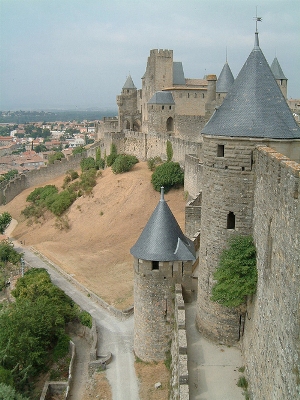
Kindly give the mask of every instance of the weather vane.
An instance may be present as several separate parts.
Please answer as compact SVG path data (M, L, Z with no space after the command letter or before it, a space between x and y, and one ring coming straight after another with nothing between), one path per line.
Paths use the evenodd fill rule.
M261 22L262 20L262 18L257 16L257 5L256 8L256 16L252 18L256 21L256 32L258 32L257 22Z

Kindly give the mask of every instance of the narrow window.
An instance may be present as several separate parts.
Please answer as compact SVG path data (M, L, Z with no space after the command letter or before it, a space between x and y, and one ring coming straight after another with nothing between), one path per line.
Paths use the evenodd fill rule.
M169 106L170 111L172 108L172 106Z
M189 92L187 95L187 98L191 97L190 96Z
M152 270L158 270L159 268L159 261L152 261Z
M235 214L233 212L229 212L227 216L227 229L235 229Z
M224 157L224 145L218 145L217 150L217 157Z
M162 110L164 110L164 104L162 107Z
M203 92L202 96L203 100L205 98L205 94Z

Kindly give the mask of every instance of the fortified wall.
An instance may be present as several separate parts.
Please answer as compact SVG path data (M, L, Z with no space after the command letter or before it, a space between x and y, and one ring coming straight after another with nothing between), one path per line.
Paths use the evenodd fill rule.
M159 133L155 135L151 135L139 132L131 131L126 131L123 133L105 133L101 135L100 140L97 144L98 148L100 145L102 157L106 152L107 156L110 152L111 144L113 143L117 146L118 153L125 153L135 155L139 160L144 161L152 157L160 156L164 160L166 160L166 148L168 139L171 142L173 150L173 160L179 162L183 167L185 164L185 157L189 154L193 154L199 158L201 150L201 142L194 142L174 137L168 134L163 134Z
M281 399L292 400L300 397L300 314L299 310L300 298L300 222L299 217L300 213L299 192L300 165L268 147L259 147L255 152L255 165L256 181L254 199L254 238L257 251L258 284L255 296L248 302L244 337L242 343L242 347L246 365L246 372L250 382L250 389L253 399L279 400Z
M40 185L49 180L53 179L62 175L71 169L78 169L80 166L80 162L82 158L86 156L86 153L70 156L54 163L38 169L33 170L23 174L19 174L8 182L6 181L1 182L0 187L0 205L8 203L10 201L19 194L25 189L33 186Z

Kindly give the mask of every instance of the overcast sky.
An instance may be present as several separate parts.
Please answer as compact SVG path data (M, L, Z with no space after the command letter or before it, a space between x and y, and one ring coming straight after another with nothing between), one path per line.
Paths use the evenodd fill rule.
M141 88L141 78L144 74L150 50L156 48L173 49L174 61L182 61L186 78L202 78L206 73L219 75L225 61L226 47L228 55L228 61L235 78L242 67L253 47L254 41L256 4L262 21L258 23L260 46L270 65L276 55L288 80L288 98L300 98L300 0L106 0L0 0L1 63L0 70L0 110L35 109L82 109L91 107L106 108L116 108L116 98L130 73L137 88Z

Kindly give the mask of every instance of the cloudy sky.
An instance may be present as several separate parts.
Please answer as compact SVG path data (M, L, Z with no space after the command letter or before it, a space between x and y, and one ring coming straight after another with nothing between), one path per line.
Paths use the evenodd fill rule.
M228 61L235 78L253 48L255 27L254 16L258 5L258 16L263 18L258 27L261 48L270 65L276 55L288 80L288 98L300 98L300 0L108 0L0 0L0 110L33 109L82 109L94 107L103 108L116 108L116 98L130 73L136 86L140 88L150 50L155 48L172 49L174 53L174 61L182 61L186 78L201 78L207 73L219 74L223 66L227 47Z

